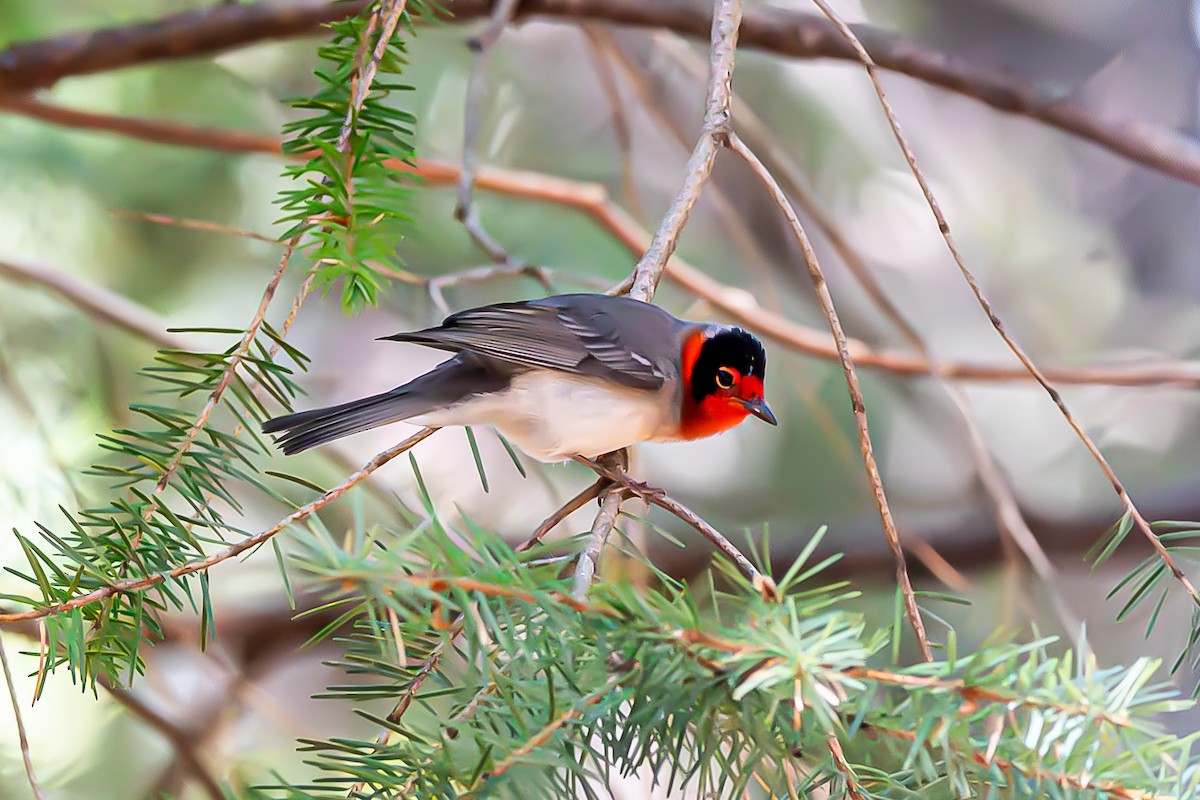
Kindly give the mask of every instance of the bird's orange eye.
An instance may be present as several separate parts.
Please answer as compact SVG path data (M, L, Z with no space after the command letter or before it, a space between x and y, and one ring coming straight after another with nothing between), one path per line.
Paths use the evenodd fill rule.
M725 390L731 389L737 381L738 376L735 371L727 367L721 367L717 370L716 379L716 383L719 388Z

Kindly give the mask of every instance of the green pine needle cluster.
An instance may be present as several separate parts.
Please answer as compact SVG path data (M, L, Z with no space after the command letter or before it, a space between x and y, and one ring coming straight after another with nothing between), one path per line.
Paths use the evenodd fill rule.
M266 481L256 458L270 451L257 432L267 413L263 397L272 397L287 407L297 392L290 369L275 362L280 351L302 368L307 359L264 321L242 353L243 331L224 329L190 329L181 333L237 337L224 351L201 353L163 349L143 374L163 399L156 403L135 403L129 408L145 422L143 427L120 429L99 438L113 457L90 470L95 475L115 479L114 500L73 513L64 508L65 526L58 530L39 524L38 537L15 532L28 562L24 569L8 568L30 584L32 595L0 595L0 599L21 608L56 608L47 618L47 670L66 665L75 681L89 688L100 675L123 683L142 670L142 645L160 635L155 614L169 608L189 608L201 614L206 634L213 616L206 575L171 578L136 591L111 591L113 587L168 572L204 555L206 546L220 546L245 534L224 519L227 512L241 513L240 497L248 488L282 499ZM198 423L201 412L221 386L220 398L202 425Z
M344 608L350 627L341 666L355 679L326 696L347 702L387 734L377 740L338 739L303 743L321 776L309 784L278 786L266 796L291 798L600 797L606 780L648 768L667 789L686 787L704 797L741 797L748 788L775 797L801 797L821 786L837 797L1122 797L1126 789L1177 797L1192 796L1200 785L1200 766L1189 766L1193 740L1161 734L1155 716L1187 706L1170 686L1152 681L1159 664L1143 658L1128 668L1099 669L1090 654L1052 656L1050 639L1022 645L998 639L969 654L947 651L945 660L906 668L888 666L888 632L867 630L844 584L820 585L820 571L834 560L808 564L820 533L779 583L780 598L764 598L733 569L725 569L731 591L697 593L661 575L653 591L618 582L598 585L587 604L571 599L571 552L543 548L520 554L483 530L470 530L473 553L433 517L406 535L360 530L340 543L317 525L300 534L295 562L305 582L328 589L328 603ZM829 738L835 736L846 762L836 764Z
M308 159L285 171L299 186L282 194L279 202L291 227L283 238L302 237L302 249L313 260L317 286L326 291L340 280L342 306L351 313L377 303L382 282L378 266L399 264L396 248L411 221L409 215L411 196L399 164L414 164L413 115L391 105L392 95L412 88L395 80L406 63L406 45L400 34L381 44L377 17L383 4L370 4L359 16L331 24L331 40L318 50L324 66L314 73L319 86L314 94L291 102L304 116L285 125L284 153ZM429 16L435 8L425 3L408 2L400 26L411 33L414 17ZM368 59L378 66L359 107L354 102Z

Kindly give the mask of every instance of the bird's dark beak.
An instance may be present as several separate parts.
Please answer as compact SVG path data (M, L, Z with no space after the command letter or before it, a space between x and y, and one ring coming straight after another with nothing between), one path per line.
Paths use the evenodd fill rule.
M772 425L778 425L776 417L764 399L750 400L739 398L738 401L749 413Z

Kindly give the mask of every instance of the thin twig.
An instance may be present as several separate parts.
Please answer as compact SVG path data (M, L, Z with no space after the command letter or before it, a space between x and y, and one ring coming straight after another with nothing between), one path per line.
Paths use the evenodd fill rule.
M907 568L899 533L891 512L873 450L869 429L865 404L854 365L834 303L810 242L789 200L771 174L753 152L733 133L728 138L729 147L746 162L767 188L792 228L803 254L819 302L838 350L850 397L862 455L868 479L888 543L896 563L896 575L901 591L907 617L916 635L918 644L926 661L933 661L933 656Z
M719 147L724 143L730 130L730 108L734 62L742 10L742 0L717 0L712 16L710 45L710 71L706 91L705 110L701 134L685 167L686 177L683 185L630 277L628 292L634 298L648 302L653 296L668 262L676 247L681 232L711 173Z
M1003 323L984 294L975 274L968 268L954 240L948 223L922 171L894 113L880 80L872 58L850 28L824 0L813 0L851 46L868 74L894 136L936 220L938 227L957 266L995 330L1032 377L1042 386L1107 478L1134 523L1156 552L1160 559L1196 604L1200 606L1200 594L1133 502L1123 484L1090 436L1068 408L1061 394L1016 341L1007 332Z
M137 220L184 229L226 234L258 241L282 247L284 243L277 238L258 233L247 229L222 224L206 220L189 218L125 209L109 209L109 213L114 217Z
M748 221L744 212L716 182L711 181L705 186L706 198L711 202L713 214L723 227L731 244L745 265L752 267L763 284L766 301L774 311L780 309L773 260L766 255ZM642 107L684 152L690 152L691 143L678 121L655 101L651 91L651 79L644 69L627 54L612 33L605 29L597 29L599 39L613 60L620 66ZM687 67L698 81L706 81L708 68L704 59L687 48ZM735 91L732 96L733 104L731 114L741 122L736 110L737 96Z
M588 502L600 496L611 483L607 478L601 477L594 483L577 494L544 520L534 531L527 540L515 548L516 552L523 552L541 543L542 538L561 522Z
M228 359L222 375L195 421L175 450L155 485L152 495L142 514L144 519L149 519L157 507L161 497L192 445L203 430L225 391L233 381L237 369L248 354L290 260L299 242L299 237L294 237L286 246L277 266L262 294L259 305L241 340ZM134 538L134 548L141 535L140 529Z
M488 281L501 277L523 276L534 280L549 294L555 291L551 278L553 271L547 268L534 265L513 262L496 264L465 270L429 278L425 280L426 287L435 306L446 315L451 314L451 309L445 298L444 289L451 286Z
M42 264L30 264L6 259L0 261L0 279L37 286L48 290L82 310L91 318L110 324L163 348L187 350L197 349L192 341L180 334L168 332L169 324L144 307L106 288Z
M611 56L615 56L611 35L603 26L593 23L584 23L580 28L587 42L598 79L609 105L614 137L620 157L621 173L621 186L620 197L635 219L643 219L644 215L637 192L637 186L634 174L633 151L633 139L629 114L622 99L620 86L614 71Z
M117 702L168 740L175 752L176 756L193 776L204 791L212 800L226 800L226 796L219 783L205 764L196 749L196 741L178 726L150 706L134 693L101 677L100 682Z
M866 796L862 793L856 777L847 762L839 739L833 730L826 733L826 743L831 755L835 769L841 774L845 782L846 794L853 800L866 800Z
M29 745L20 704L17 698L16 691L6 650L2 637L0 637L0 660L8 693L11 701L19 742L24 769L32 792L36 800L45 800L46 796L40 785L33 767Z
M0 624L43 618L93 604L120 593L137 592L182 576L204 571L220 563L260 546L288 527L307 518L338 498L385 464L435 433L438 428L425 428L393 447L378 454L339 484L282 519L274 525L235 544L211 554L205 558L192 561L171 570L141 577L117 581L95 590L74 597L66 601L19 612L0 613Z
M601 508L595 519L585 546L578 557L574 575L573 596L580 600L586 599L592 583L599 571L599 562L601 554L614 527L620 512L625 488L615 484L608 487L602 495Z
M585 457L574 457L576 461L592 469L599 474L623 486L636 495L668 511L703 535L736 564L740 571L763 593L770 596L774 596L774 585L769 576L763 575L725 536L695 513L658 489L635 482L622 471L613 469L607 465Z
M454 215L462 224L475 244L496 263L515 268L519 265L494 238L489 235L478 216L473 200L476 170L478 166L478 148L483 126L483 112L487 89L487 66L491 48L515 14L519 0L499 0L494 6L487 24L481 34L468 40L473 56L472 66L468 76L464 116L464 133L461 170L458 183Z

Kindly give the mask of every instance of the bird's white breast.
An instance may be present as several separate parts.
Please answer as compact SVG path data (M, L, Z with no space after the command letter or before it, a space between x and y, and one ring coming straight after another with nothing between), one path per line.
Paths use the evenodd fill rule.
M515 377L506 391L476 397L452 407L412 418L411 423L433 426L458 425L491 425L529 456L545 462L564 461L575 455L594 457L647 440L672 438L678 428L673 393L668 389L650 391L627 388L596 378L542 370L534 370Z

